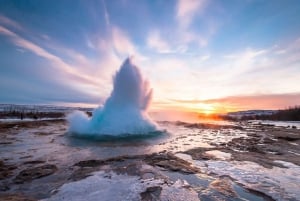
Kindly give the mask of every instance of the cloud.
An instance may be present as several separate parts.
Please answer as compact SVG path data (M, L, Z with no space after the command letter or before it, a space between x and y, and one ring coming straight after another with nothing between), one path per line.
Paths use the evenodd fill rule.
M17 23L3 16L0 16L0 34L5 36L17 47L16 50L22 49L32 53L37 56L46 60L45 66L33 66L31 70L39 70L41 68L47 68L47 73L49 69L46 67L51 67L57 71L55 76L52 77L48 75L42 78L63 86L67 85L70 87L68 88L57 87L69 93L71 88L75 90L81 95L85 93L89 93L88 97L100 97L104 99L110 93L112 86L112 77L124 58L130 55L134 55L139 60L143 60L147 59L138 51L138 49L125 32L116 26L110 25L109 18L107 18L107 22L111 29L109 35L97 34L99 37L86 37L90 47L92 47L93 54L97 54L98 56L94 57L66 47L56 42L54 38L47 37L47 40L39 40L35 36L41 37L41 34L36 33L32 33ZM12 28L19 26L17 33L8 27L12 27ZM29 33L32 40L26 38ZM33 80L43 81L38 77ZM28 81L26 77L23 77L24 82ZM59 97L53 99L56 99L60 101ZM34 73L33 77L38 75ZM67 98L62 95L63 99ZM70 98L65 100L67 101L71 99Z
M177 7L177 18L180 25L180 26L184 27L188 27L191 23L195 15L199 14L204 9L206 4L206 0L178 0Z
M0 26L0 34L2 34L8 36L15 45L30 51L38 56L42 57L53 63L53 67L57 68L59 70L71 75L74 79L82 82L88 84L92 84L92 85L96 83L89 77L76 70L71 66L66 63L60 58L50 53L44 49L37 45L23 38L2 26Z
M300 101L300 93L289 93L285 94L266 94L258 95L240 96L236 96L228 97L220 99L215 99L203 101L206 103L217 103L234 107L237 109L241 110L252 109L283 109L288 107L291 106L299 105Z
M285 65L288 65L292 63L298 62L300 59L300 38L297 38L297 39L287 44L286 44L279 46L278 45L273 49L272 50L274 54L275 54L277 58L281 58L278 60L283 60L285 61Z
M102 0L103 9L104 11L104 15L105 21L107 26L110 26L110 19L108 11L106 5L105 0Z
M17 35L9 30L2 26L0 26L0 33L4 35L6 35L12 37L17 37Z
M153 50L158 53L165 54L183 54L187 53L189 45L189 43L194 42L201 47L203 47L207 45L207 40L198 35L195 34L188 31L179 31L178 33L174 33L175 37L176 38L172 40L172 43L161 37L161 33L157 30L154 30L149 33L146 41L147 45L147 47Z
M120 29L116 27L113 27L112 30L112 43L115 50L120 54L128 55L128 56L135 53L136 51L134 46L131 42L127 35Z
M232 53L224 56L225 60L224 63L225 63L224 67L229 68L228 64L229 66L230 64L230 70L227 74L227 75L232 77L242 73L247 72L250 70L256 69L260 68L263 63L261 63L265 60L261 59L266 56L269 50L265 49L261 49L257 50L249 48L247 48L244 50L236 53Z
M159 31L153 31L148 35L147 40L147 46L153 49L159 53L170 53L172 52L170 47L168 43L164 40L161 37Z
M142 61L148 59L138 51L138 49L135 44L131 41L129 37L124 31L119 28L115 26L113 26L112 29L111 41L109 41L108 45L112 47L115 52L120 58L124 59L129 56L134 56L135 59L138 60ZM110 48L109 46L108 50Z
M37 72L30 72L30 79L24 79L24 73L21 72L21 77L16 73L13 77L9 77L1 74L1 83L6 83L0 85L1 93L2 91L5 95L0 96L0 102L12 103L31 104L42 104L51 104L59 102L79 103L83 102L90 103L98 103L102 99L92 94L86 93L70 86L64 85L49 79L44 75L37 76ZM31 70L30 68L26 70Z
M225 106L228 110L262 108L268 105L274 109L296 104L299 99L294 96L287 96L290 94L299 93L299 87L300 83L299 76L300 71L299 67L300 57L299 52L300 46L297 39L288 43L263 49L246 48L239 52L233 51L228 53L223 56L210 53L195 55L191 54L177 55L168 55L158 56L144 65L145 72L151 82L154 89L154 101L159 102L163 101L173 107L187 107L200 107L199 104L217 104L213 106L224 110ZM269 97L267 101L260 97L256 100L250 98L251 104L247 103L246 98L239 99L235 102L222 102L223 97L233 96L244 97L254 96L256 94L276 94L282 94L282 97L275 96ZM183 99L192 102L170 103L169 100L181 100ZM217 102L201 102L206 99L211 100L217 99L221 101ZM285 53L280 55L276 54L276 51L284 49ZM273 105L272 98L276 99ZM241 104L237 103L240 100ZM289 97L284 99L283 97Z
M0 14L0 24L5 25L12 28L19 30L23 30L23 28L20 24L15 21Z
M174 55L170 56L168 54L168 58L167 56L159 57L145 62L140 65L147 76L150 81L151 79L151 85L154 89L154 101L163 100L167 99L169 97L178 97L183 95L188 96L198 87L197 82L197 78L193 77L189 68L189 63L182 59L174 57Z
M124 59L129 56L133 55L141 59L145 59L145 57L139 52L137 47L136 46L131 40L127 33L118 27L113 25L110 25L110 32L104 36L99 33L93 34L95 35L90 35L86 36L86 42L87 46L96 51L102 54L105 54L111 51L113 51L117 56L118 57Z
M288 107L293 106L299 105L300 101L300 93L288 93L284 94L265 94L241 96L231 96L223 98L215 99L202 100L192 99L188 100L172 99L168 100L174 103L182 106L189 105L192 107L197 108L197 105L201 104L205 104L212 105L216 111L236 111L240 110L263 109L283 109Z
M190 26L192 22L197 15L200 15L207 4L206 0L177 0L176 5L175 13L169 17L173 17L174 22L170 21L169 26L164 27L152 28L148 33L145 41L147 48L153 51L153 53L168 54L176 54L180 55L185 54L189 54L199 50L200 49L194 49L195 45L201 48L208 46L208 37L206 33L202 33L196 32L196 27ZM190 48L193 47L193 49Z

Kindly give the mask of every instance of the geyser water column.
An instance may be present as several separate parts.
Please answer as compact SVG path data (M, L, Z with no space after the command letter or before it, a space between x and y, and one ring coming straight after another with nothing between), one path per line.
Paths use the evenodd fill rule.
M110 96L106 101L103 107L100 107L94 110L92 117L90 118L83 112L77 111L68 116L69 125L69 133L79 136L92 136L111 135L115 136L124 135L145 135L157 131L157 125L151 120L147 114L147 109L151 101L152 95L152 89L149 88L149 83L145 80L143 78L138 68L132 63L132 58L127 58L120 68L116 73L113 79L113 90Z

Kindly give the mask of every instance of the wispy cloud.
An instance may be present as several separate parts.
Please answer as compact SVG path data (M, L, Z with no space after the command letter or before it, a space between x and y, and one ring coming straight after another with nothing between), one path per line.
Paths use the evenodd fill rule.
M300 100L300 93L289 93L285 94L262 94L258 95L236 96L231 96L223 98L215 99L204 100L194 99L170 99L168 103L170 105L177 105L177 107L189 107L195 109L200 106L206 107L207 105L212 107L215 112L227 112L240 110L261 109L283 109L291 106L295 106L299 104Z
M13 28L19 30L23 30L23 28L20 24L15 21L11 19L6 17L6 16L0 14L0 24Z
M109 42L108 45L112 47L116 54L120 56L119 57L123 59L129 56L133 56L138 60L146 60L147 58L140 52L139 51L137 47L132 41L126 33L122 30L116 26L113 26L112 29L112 34ZM108 50L110 48L109 46Z
M147 43L148 47L152 48L153 49L159 53L168 53L172 52L172 51L169 45L166 41L162 39L160 34L159 31L155 30L157 31L153 31L148 35L147 39Z
M12 37L17 37L17 35L9 30L2 26L0 26L0 33L4 35L6 35Z
M173 34L177 35L177 40L175 41L181 45L179 46L184 46L186 47L186 51L188 51L189 47L191 44L195 45L195 44L200 48L206 47L208 44L208 39L210 35L205 32L196 32L192 29L196 26L191 26L191 25L197 16L201 16L202 19L199 23L205 24L201 21L205 21L206 26L208 21L203 19L207 17L204 14L204 10L209 2L206 0L178 0L176 10L175 17L178 24L177 31Z
M157 102L165 101L173 107L180 107L180 104L197 109L203 104L213 104L214 107L230 111L240 109L262 108L268 105L273 108L280 107L285 107L284 102L291 105L297 104L297 96L288 96L292 94L299 92L299 65L300 59L297 42L297 40L279 46L262 49L246 48L239 52L233 51L221 56L211 54L187 55L174 57L166 56L158 58L145 65L147 75L149 76L154 89L154 101ZM247 104L246 98L237 99L233 103L223 101L222 97L229 97L227 96L242 97L251 97L251 104ZM283 96L270 96L266 101L259 95L258 99L254 101L255 94L277 94L279 93ZM277 55L276 51L284 49L285 54ZM184 101L169 103L171 99ZM212 100L215 99L220 101L214 101L202 102L206 99ZM276 99L276 103L272 103L272 98ZM240 100L241 104L237 104Z
M179 24L183 27L188 27L191 23L193 19L195 16L196 15L202 12L202 11L205 7L207 2L205 1L207 0L178 0L177 9L177 18L179 22Z
M242 73L248 72L250 70L256 69L260 68L263 64L264 60L263 58L265 57L269 50L265 49L261 49L257 50L249 48L247 48L244 50L236 53L232 53L224 56L225 60L224 63L223 68L230 68L230 70L227 74L227 76L232 76L230 77L236 76Z
M291 106L299 105L300 101L300 93L289 93L285 94L263 94L259 95L237 96L233 96L220 99L214 99L202 101L205 103L216 103L233 107L236 110L244 110L256 108L257 109L283 109L288 107Z
M110 26L110 19L108 11L106 5L105 0L102 0L102 2L104 13L104 18L107 26Z
M60 58L50 53L46 50L35 44L21 37L15 33L9 30L2 26L0 26L0 34L8 36L15 45L22 48L27 50L37 55L46 59L51 62L52 62L53 66L59 70L71 75L76 79L80 80L85 83L88 84L95 84L95 82L87 76L82 74L82 73L77 71L71 66L66 63Z
M128 37L126 33L125 33L120 29L116 27L113 27L112 30L112 44L115 50L120 54L126 55L128 56L132 54L136 53L136 49L135 47Z

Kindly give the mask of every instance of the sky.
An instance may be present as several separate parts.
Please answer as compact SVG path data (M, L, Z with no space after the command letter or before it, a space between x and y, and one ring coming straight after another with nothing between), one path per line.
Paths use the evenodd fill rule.
M103 104L111 92L113 76L127 56L134 56L134 61L151 84L154 91L151 110L180 110L211 113L253 109L279 109L300 104L300 2L296 0L177 0L62 0L58 1L48 0L0 0L0 103L33 104L49 104L75 106L94 106Z

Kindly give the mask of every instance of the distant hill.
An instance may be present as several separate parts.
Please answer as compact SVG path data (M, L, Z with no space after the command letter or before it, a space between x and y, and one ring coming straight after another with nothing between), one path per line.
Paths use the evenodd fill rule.
M0 104L0 119L11 119L9 118L18 119L28 118L30 119L51 118L64 118L66 114L71 112L75 110L80 110L89 113L94 109L90 108L70 107L61 106L47 105L28 105L8 104Z
M291 107L287 109L279 110L252 110L233 112L228 113L225 115L221 115L221 119L222 118L226 120L268 120L287 121L300 121L300 106L294 106L296 107Z
M278 110L277 112L270 116L271 120L289 121L300 121L300 106L296 106L283 110Z
M233 117L251 116L255 116L266 115L271 115L277 112L279 110L248 110L246 111L231 112L226 114Z

